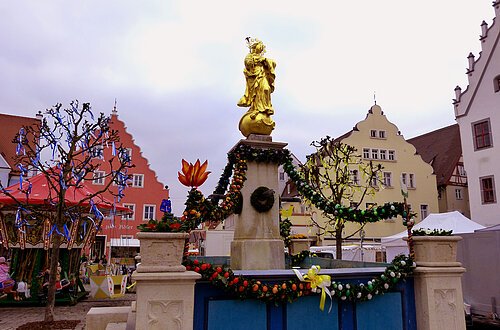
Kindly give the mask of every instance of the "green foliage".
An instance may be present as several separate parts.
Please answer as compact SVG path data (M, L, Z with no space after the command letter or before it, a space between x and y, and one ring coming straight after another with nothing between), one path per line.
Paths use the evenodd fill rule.
M452 230L446 231L448 230L438 229L432 229L426 228L428 229L414 229L411 233L415 236L451 236L453 231Z

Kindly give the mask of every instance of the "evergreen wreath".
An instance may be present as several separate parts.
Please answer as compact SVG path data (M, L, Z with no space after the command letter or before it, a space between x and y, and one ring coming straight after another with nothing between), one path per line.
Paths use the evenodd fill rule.
M256 189L251 195L250 200L251 205L254 207L257 212L261 213L269 211L273 207L275 200L274 191L266 187L261 186Z

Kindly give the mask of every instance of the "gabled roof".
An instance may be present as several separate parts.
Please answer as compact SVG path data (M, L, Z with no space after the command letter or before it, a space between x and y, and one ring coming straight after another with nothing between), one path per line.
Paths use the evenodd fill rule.
M469 66L466 72L468 76L469 84L464 91L458 86L455 89L456 98L453 101L456 119L467 115L472 107L479 90L485 84L493 89L492 83L485 79L489 79L485 73L492 68L498 67L500 59L498 53L500 50L500 25L497 21L500 17L500 1L497 0L493 2L496 16L490 27L485 21L481 24L482 32L480 37L481 45L481 51L477 60L471 52L468 57L469 62ZM496 75L499 72L492 72Z
M20 128L24 126L29 126L37 124L39 125L41 121L37 118L26 117L4 114L0 114L0 153L13 170L17 169L14 159L16 155L16 144L12 142L15 137L19 132Z
M438 186L447 184L449 181L453 173L456 166L462 155L462 151L460 137L460 133L458 124L455 124L406 140L410 143L414 145L418 153L424 161L432 165L437 181Z

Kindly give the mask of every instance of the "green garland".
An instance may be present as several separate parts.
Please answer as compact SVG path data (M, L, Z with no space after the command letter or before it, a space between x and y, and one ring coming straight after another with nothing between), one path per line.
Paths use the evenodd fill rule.
M280 235L284 241L284 243L285 247L289 247L291 243L290 234L290 232L292 225L291 221L287 218L285 219L281 219L279 223L280 227Z
M267 302L281 303L292 302L303 296L313 294L310 282L302 282L297 278L279 282L264 282L254 279L235 275L233 271L226 265L220 266L215 266L209 263L204 263L197 260L186 259L183 264L185 265L187 270L193 271L202 275L202 280L206 281L230 294L242 299L258 299ZM413 261L409 256L399 255L392 262L384 271L381 275L377 276L366 282L359 283L355 283L340 281L334 281L327 287L332 297L344 301L363 301L370 300L377 295L383 294L394 289L398 282L407 278L412 272L414 265Z
M228 162L214 191L214 195L219 196L223 195L222 201L219 206L216 199L206 199L201 192L194 188L189 193L182 219L188 223L179 230L190 230L196 228L199 224L208 221L219 223L232 214L239 208L241 201L241 189L246 179L247 161L279 163L298 189L299 193L309 200L319 209L326 213L334 215L344 220L359 223L374 222L402 215L404 225L411 221L412 213L408 214L404 203L398 202L389 203L366 210L360 210L347 207L329 201L311 187L301 176L294 166L290 152L286 149L263 149L253 148L247 145L240 145L228 154ZM232 181L229 180L232 174Z

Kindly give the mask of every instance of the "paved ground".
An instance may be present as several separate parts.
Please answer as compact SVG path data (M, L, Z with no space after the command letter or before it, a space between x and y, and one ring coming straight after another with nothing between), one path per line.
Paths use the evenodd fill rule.
M81 323L74 329L81 330L85 329L85 317L90 308L95 307L120 306L131 306L131 301L135 300L135 294L125 294L124 297L112 299L96 299L88 298L79 302L74 306L55 306L55 319L60 320L64 319L68 320L72 319L81 320ZM45 307L0 307L0 330L15 330L17 327L30 322L43 320L44 316Z
M64 319L69 320L81 320L81 323L74 329L79 330L85 330L85 317L90 308L95 307L122 306L130 306L132 301L136 299L135 294L130 293L121 298L109 299L96 299L88 298L79 302L74 306L55 306L55 312L56 320L60 320ZM20 326L30 322L43 320L45 307L0 307L0 330L14 330ZM500 321L495 321L481 317L474 317L473 326L467 328L471 330L488 329L500 329Z

